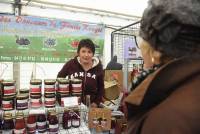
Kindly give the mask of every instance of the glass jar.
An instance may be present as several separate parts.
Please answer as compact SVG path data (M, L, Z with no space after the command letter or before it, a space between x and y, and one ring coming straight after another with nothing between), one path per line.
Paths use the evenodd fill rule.
M34 108L38 108L42 106L42 103L41 94L37 95L30 95L31 100L30 98L31 107Z
M79 109L78 108L74 108L73 111L71 119L72 119L72 127L76 127L74 128L80 127L80 116Z
M39 114L37 118L37 124L36 122L37 126L37 129L39 133L43 133L46 132L47 128L46 122L46 118L45 114Z
M21 115L17 115L16 117L15 126L14 133L17 134L26 134L26 127L24 117Z
M58 120L56 113L57 112L51 112L49 118L49 132L53 134L57 134L59 129Z
M78 79L72 79L71 83L72 85L72 94L75 93L75 94L78 93L82 93L82 80Z
M37 94L41 94L42 80L38 79L31 79L30 82L30 91L31 95Z
M2 99L2 109L5 111L9 111L14 109L15 107L15 96L4 96Z
M67 79L63 78L61 79L62 78L58 79L58 93L70 94L69 83L71 82Z
M3 96L12 96L16 94L16 90L15 81L13 80L4 80L2 83L2 92Z
M6 113L4 116L3 120L4 120L2 124L3 133L4 132L11 133L12 134L14 127L14 122L12 118L12 114L10 113Z
M63 127L64 129L68 129L71 128L72 118L71 114L71 110L66 108L64 111L63 115L63 119L62 117L63 121L62 120Z
M45 79L44 82L44 92L47 93L55 93L55 86L56 80L54 79Z
M27 130L29 134L35 134L36 132L36 115L28 115L27 122Z
M55 107L56 101L55 94L46 94L44 95L45 97L45 102L44 100L45 107L50 108Z
M23 110L28 109L28 102L29 94L18 94L16 98L16 109L19 110Z

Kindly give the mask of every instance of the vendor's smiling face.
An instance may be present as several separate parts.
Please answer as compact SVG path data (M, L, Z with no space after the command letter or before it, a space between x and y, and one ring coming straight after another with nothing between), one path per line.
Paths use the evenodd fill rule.
M78 53L78 55L80 58L80 62L83 64L88 64L92 63L92 58L94 55L91 49L86 47L82 47Z

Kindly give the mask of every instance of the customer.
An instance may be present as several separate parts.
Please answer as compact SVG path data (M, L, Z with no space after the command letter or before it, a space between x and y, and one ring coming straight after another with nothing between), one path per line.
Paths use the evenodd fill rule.
M93 107L97 107L100 103L102 101L102 97L104 92L104 74L102 65L99 59L95 57L94 58L95 50L95 46L93 42L89 39L82 39L79 43L77 51L77 56L72 59L65 64L58 74L57 77L65 78L66 77L72 79L72 78L76 78L81 79L83 83L82 88L83 91L82 102L84 102L85 98L86 95L90 95L91 101L91 106Z
M200 26L200 0L150 0L149 5L146 9L141 20L140 35L143 39L143 41L140 45L142 52L145 45L152 49L151 55L152 62L159 68L152 68L152 71L142 77L146 77L129 95L126 100L128 111L128 133L133 134L200 134L200 129L199 125L200 119L200 108L199 104L200 100Z

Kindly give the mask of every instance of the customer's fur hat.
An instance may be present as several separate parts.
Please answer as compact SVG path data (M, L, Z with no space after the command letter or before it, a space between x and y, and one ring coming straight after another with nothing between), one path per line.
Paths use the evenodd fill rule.
M200 0L150 0L148 6L145 10L141 21L140 36L145 40L149 42L153 48L161 52L165 55L173 57L179 57L187 55L195 54L200 55Z

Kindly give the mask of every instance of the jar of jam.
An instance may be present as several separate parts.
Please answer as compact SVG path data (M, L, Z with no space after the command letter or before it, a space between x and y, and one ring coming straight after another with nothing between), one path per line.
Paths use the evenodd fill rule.
M63 107L64 107L64 98L69 97L69 94L59 93L57 93L57 100L60 106Z
M71 119L72 119L72 127L76 127L74 128L80 127L80 117L79 108L74 108L73 111Z
M75 94L78 93L82 93L82 80L78 79L72 79L71 83L72 85L72 94L75 93Z
M36 122L37 126L37 129L39 133L45 133L47 130L46 118L45 114L39 114L37 118L37 124Z
M10 113L6 113L4 116L3 120L4 120L2 124L3 133L7 133L12 134L13 132L14 126L14 122L12 118L12 114Z
M71 128L71 124L72 120L71 110L67 108L64 110L62 121L63 127L64 129L68 129Z
M23 110L28 109L28 102L29 94L18 94L16 98L16 109L19 110Z
M0 81L0 106L1 108L2 100L2 84L3 80L1 78Z
M30 96L31 100L30 98L31 107L34 108L38 108L42 106L42 103L41 94L37 95L33 95L31 94Z
M16 88L15 81L13 80L4 80L2 83L2 92L3 96L12 96L16 94Z
M42 80L38 79L31 79L30 82L30 91L31 95L37 94L35 95L41 94L41 92Z
M44 92L47 93L55 93L55 86L56 80L52 79L45 79L44 82Z
M62 79L58 79L58 93L70 94L69 83L71 82L67 79L63 78Z
M24 117L21 115L17 115L16 117L15 126L14 133L17 134L26 134L26 127Z
M21 94L29 94L29 89L27 88L22 88L24 89L20 89L19 92Z
M14 109L15 107L15 96L4 96L2 99L2 109L5 111L9 111Z
M36 132L36 115L28 115L27 120L27 130L29 134L35 134Z
M57 134L59 129L58 120L56 113L57 112L51 112L49 118L49 132L53 134Z
M45 107L49 108L54 107L55 107L56 102L56 98L54 93L52 94L45 94L45 102L44 100Z

